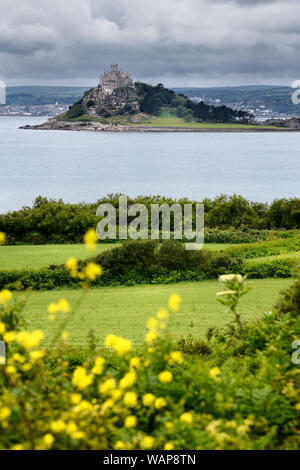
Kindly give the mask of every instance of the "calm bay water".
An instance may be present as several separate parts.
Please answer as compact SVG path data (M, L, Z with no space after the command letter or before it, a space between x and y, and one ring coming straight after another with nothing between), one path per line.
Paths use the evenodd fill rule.
M123 192L131 196L157 194L179 198L184 197L197 200L222 194L239 194L256 201L269 202L276 198L300 196L300 133L194 133L154 133L100 133L53 131L30 131L17 129L22 125L43 122L45 118L0 117L0 209L1 213L28 205L39 195L62 199L67 202L92 202L109 193Z

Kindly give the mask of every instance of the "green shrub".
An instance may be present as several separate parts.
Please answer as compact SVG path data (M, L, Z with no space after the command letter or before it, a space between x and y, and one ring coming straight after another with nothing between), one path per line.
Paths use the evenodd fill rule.
M245 264L241 272L242 274L246 274L248 278L254 279L273 278L286 278L291 277L296 264L293 260L276 259L276 260L261 261L253 262Z

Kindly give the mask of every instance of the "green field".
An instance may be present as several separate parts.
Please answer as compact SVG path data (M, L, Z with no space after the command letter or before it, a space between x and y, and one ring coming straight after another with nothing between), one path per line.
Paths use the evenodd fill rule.
M145 333L145 326L148 318L156 313L159 308L165 306L171 293L178 293L182 298L182 306L179 312L171 315L169 327L172 334L177 337L191 335L195 337L204 336L209 327L219 327L224 325L232 319L230 315L224 313L224 308L216 300L216 292L221 289L217 281L193 282L172 285L100 288L88 291L80 308L74 314L70 314L70 319L66 329L70 334L70 344L78 346L87 344L87 333L93 328L101 346L106 335L110 333L125 336L138 343L143 340ZM46 291L30 293L25 310L26 318L29 322L29 329L42 328L46 335L46 343L50 344L62 320L48 321L47 307L50 302L65 298L74 306L82 294L80 290L67 290ZM253 320L270 311L280 291L287 288L291 284L291 280L266 279L252 281L253 289L241 302L244 319ZM22 297L28 294L17 294ZM61 314L61 318L65 319L65 315Z
M0 269L20 269L48 267L51 264L63 264L68 258L72 256L78 259L85 259L91 256L116 247L120 244L106 243L101 243L97 245L95 253L88 252L84 244L56 245L30 245L8 246L0 246ZM229 248L236 245L224 244L209 244L205 246L205 248L213 251L217 251Z
M194 122L185 122L185 120L173 115L164 114L152 119L143 121L141 124L133 124L136 126L159 127L175 127L204 129L208 128L219 129L229 128L238 129L244 128L249 129L261 129L262 125L253 125L233 124L211 123L205 122L201 123L193 121ZM273 129L269 126L265 128Z
M102 252L115 247L119 245L117 244L102 243L97 245L96 251L91 253L91 252L87 250L84 244L56 245L31 245L9 246L0 246L0 269L19 269L48 267L51 264L64 264L68 258L72 256L78 259L85 259Z

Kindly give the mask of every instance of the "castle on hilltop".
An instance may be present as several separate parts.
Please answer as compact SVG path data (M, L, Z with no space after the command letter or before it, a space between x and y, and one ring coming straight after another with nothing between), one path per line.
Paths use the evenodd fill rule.
M117 114L122 110L126 113L136 113L139 109L139 101L135 84L129 73L119 70L117 63L116 65L111 65L110 71L105 71L100 77L99 85L85 93L80 104L84 113L93 116L99 116L106 117L113 114Z
M125 87L129 87L134 88L134 83L132 78L128 72L124 72L118 69L118 64L114 65L111 65L111 69L109 72L105 71L101 76L99 85L104 95L109 95L113 94L114 90L118 88Z

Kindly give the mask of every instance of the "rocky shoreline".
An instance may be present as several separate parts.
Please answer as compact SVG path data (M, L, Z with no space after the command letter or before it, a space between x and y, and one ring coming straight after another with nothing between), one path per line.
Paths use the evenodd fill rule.
M300 128L289 128L275 127L271 129L263 126L259 128L248 128L250 127L240 128L220 127L216 128L212 127L202 128L172 127L138 126L126 126L87 121L87 122L80 121L76 122L66 121L59 121L53 118L52 118L42 124L36 125L29 125L21 126L20 129L31 130L53 130L76 131L103 132L278 132L299 132Z

